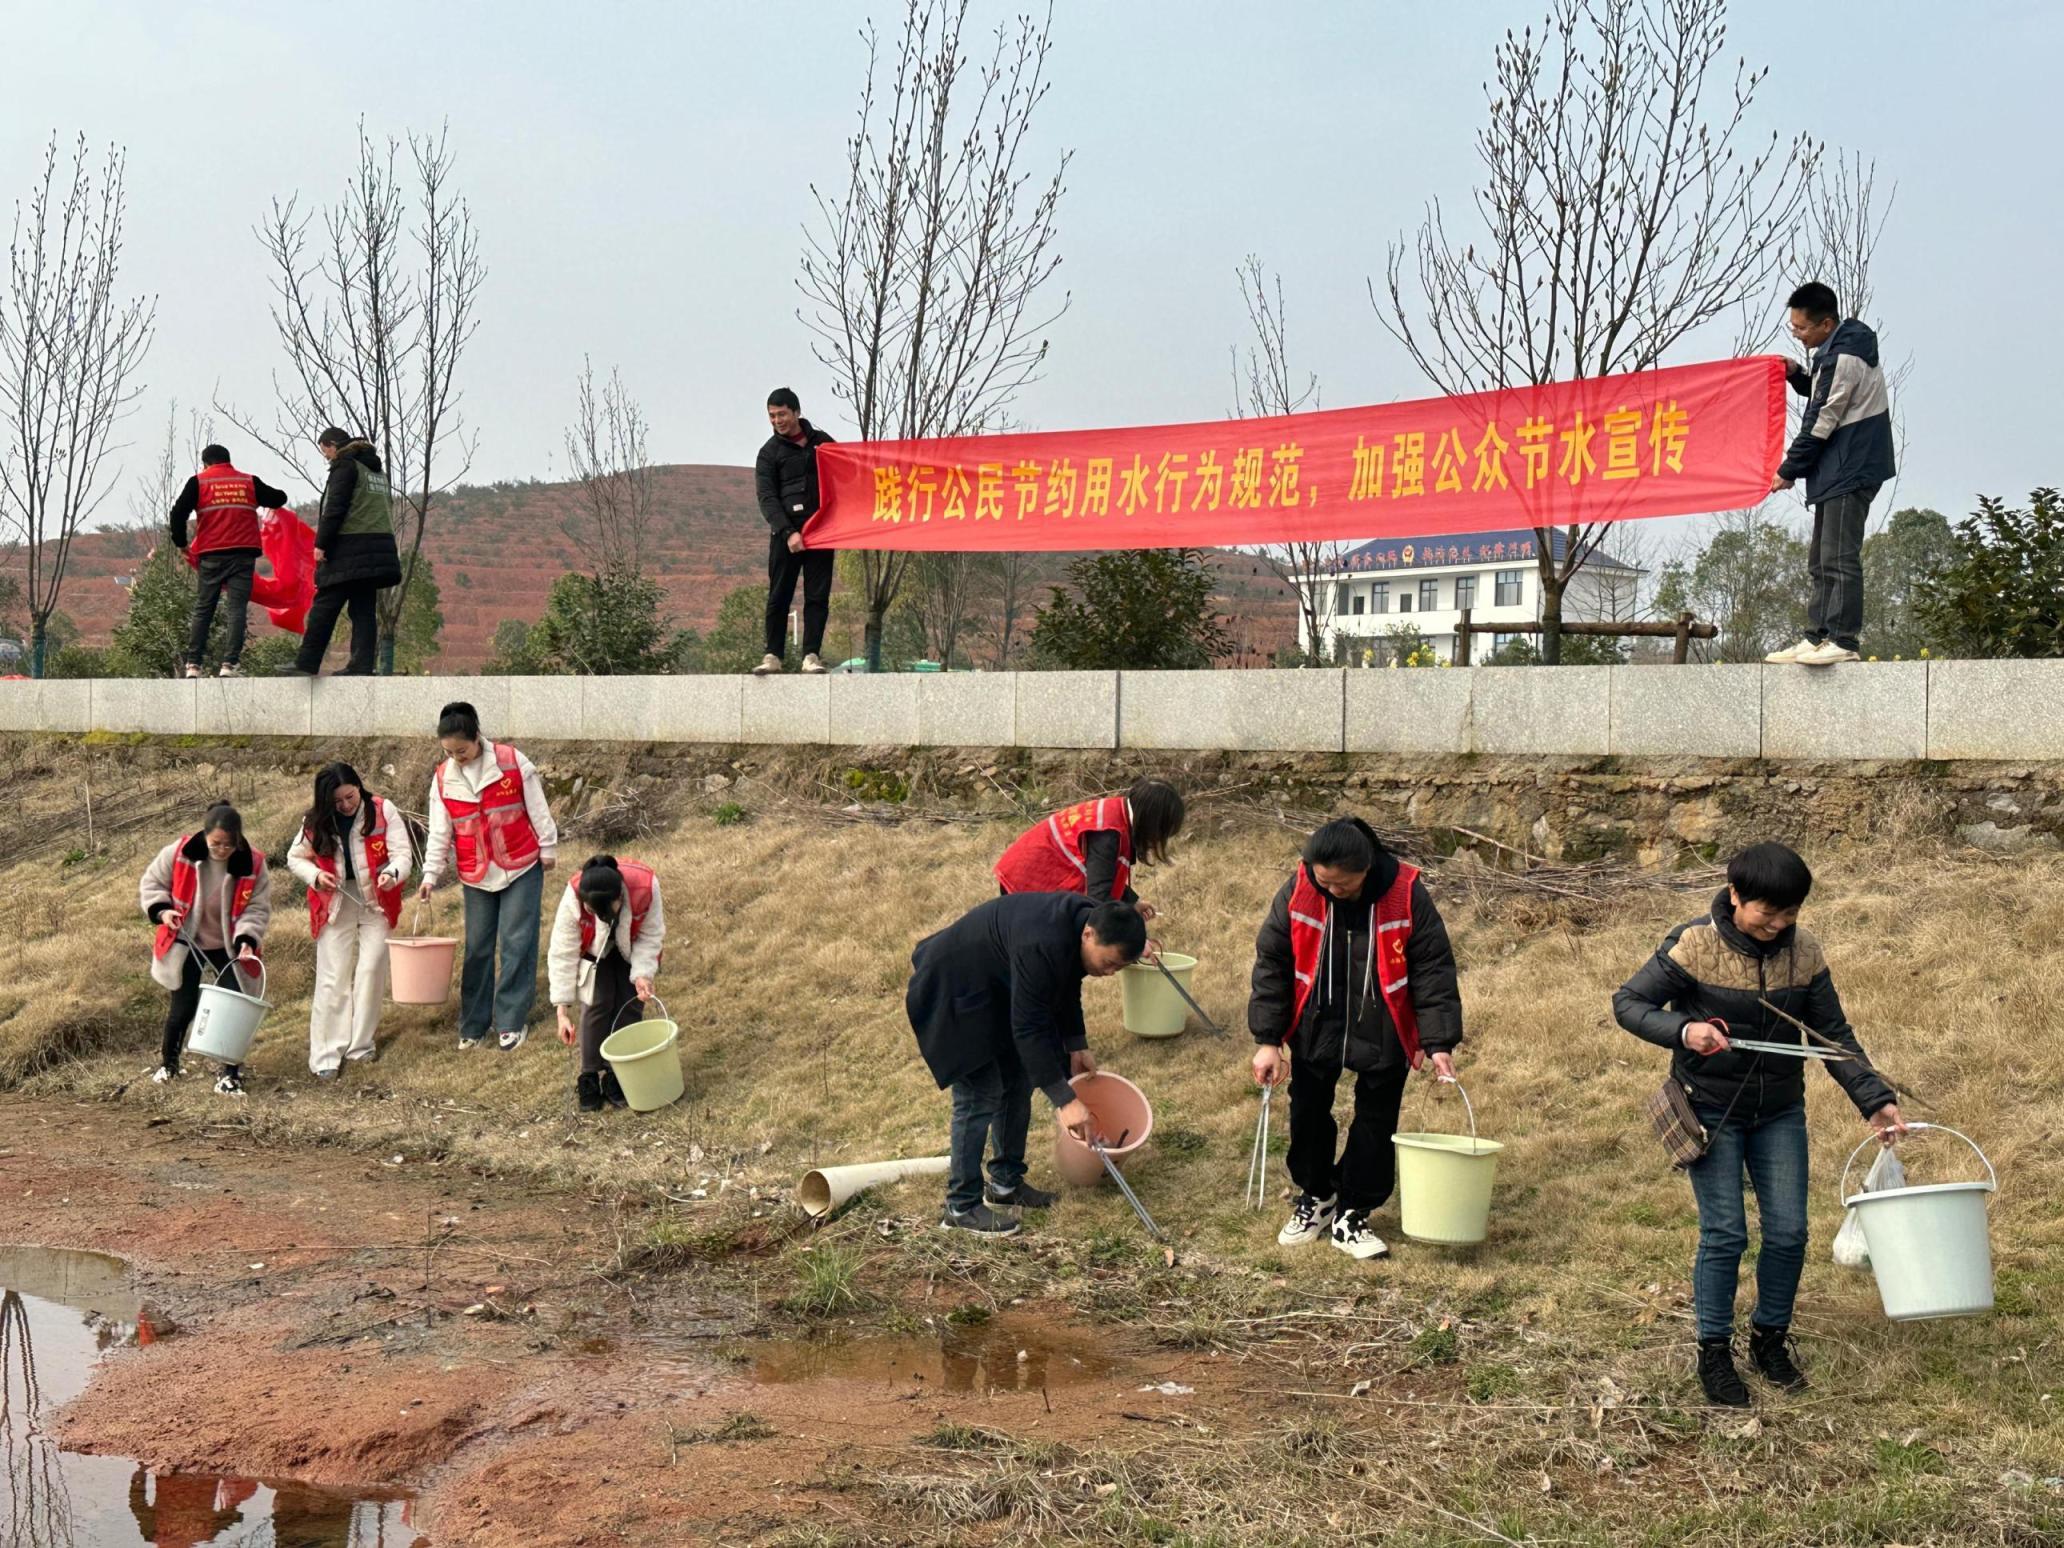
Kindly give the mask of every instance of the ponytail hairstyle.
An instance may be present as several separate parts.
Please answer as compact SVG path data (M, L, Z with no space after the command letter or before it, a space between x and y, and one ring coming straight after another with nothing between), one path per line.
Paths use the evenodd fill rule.
M1363 874L1372 870L1384 847L1371 828L1359 818L1341 817L1326 822L1309 837L1301 853L1306 868L1314 870L1321 866L1354 874Z
M360 790L362 802L372 799L356 770L348 763L337 761L324 766L315 777L312 806L304 818L303 831L316 855L328 857L337 853L341 837L346 828L335 810L335 798L340 787L353 786Z
M615 857L598 853L584 862L576 882L576 894L580 902L599 916L612 917L626 892L624 880Z
M1133 847L1138 860L1149 863L1166 863L1168 844L1180 833L1185 817L1185 804L1179 791L1170 783L1154 779L1140 779L1129 789L1126 798L1130 806Z

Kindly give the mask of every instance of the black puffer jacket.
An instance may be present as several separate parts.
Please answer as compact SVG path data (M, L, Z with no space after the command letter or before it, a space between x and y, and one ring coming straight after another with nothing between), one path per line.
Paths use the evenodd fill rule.
M1357 900L1342 902L1320 891L1328 912L1316 983L1293 1030L1296 985L1290 937L1290 906L1297 875L1280 888L1257 938L1248 1019L1256 1043L1280 1044L1288 1037L1294 1059L1367 1073L1396 1067L1404 1057L1389 1011L1371 977L1368 958L1373 907L1396 880L1399 863L1367 829L1379 853ZM1457 967L1444 923L1422 879L1411 890L1413 924L1406 950L1409 989L1423 1053L1452 1052L1463 1039Z
M802 445L776 433L761 448L756 463L756 501L773 536L784 538L791 532L800 533L820 503L815 449L834 439L804 419L798 421L806 439Z
M1794 925L1768 944L1754 939L1736 927L1729 892L1723 887L1707 915L1672 930L1649 961L1614 995L1614 1015L1625 1030L1673 1052L1671 1070L1699 1107L1726 1112L1751 1126L1804 1100L1804 1067L1808 1059L1732 1050L1704 1057L1683 1046L1682 1030L1693 1021L1725 1020L1730 1035L1770 1042L1804 1043L1804 1035L1757 1003L1764 998L1859 1057L1825 1065L1862 1114L1868 1115L1896 1099L1892 1090L1870 1066L1845 1015L1818 942Z
M350 518L362 470L376 475L384 473L379 455L366 440L351 440L331 463L321 499L315 546L325 554L315 573L318 587L373 585L383 588L398 585L403 578L390 514L381 530L361 531Z

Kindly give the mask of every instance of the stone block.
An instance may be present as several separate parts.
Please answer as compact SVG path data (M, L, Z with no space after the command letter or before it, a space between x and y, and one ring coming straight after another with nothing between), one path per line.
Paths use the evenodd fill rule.
M85 679L0 681L0 730L12 732L84 733L95 728L92 712L92 681Z
M585 739L734 745L741 740L741 700L745 679L736 674L647 677L595 677L585 681L581 734Z
M444 704L463 701L474 705L485 737L506 742L514 736L508 725L511 679L496 677L439 677L385 676L372 678L371 728L383 736L435 738L436 726Z
M1927 663L1927 757L1934 759L1976 759L2014 761L2064 760L2064 660L1952 660Z
M1027 747L1115 749L1118 744L1118 674L1114 672L1058 671L1016 673L1015 731L1016 745Z
M191 685L195 691L195 731L199 735L308 737L312 721L312 680L298 677L226 679L202 677Z
M1472 713L1472 675L1468 670L1412 668L1352 669L1345 673L1345 751L1420 755L1460 754L1469 751Z
M919 685L926 675L910 673L839 673L828 678L829 707L828 738L834 744L907 747L916 745L919 739Z
M1773 667L1762 670L1764 758L1849 760L1920 759L1927 755L1928 721L1928 662L1856 663L1829 668Z
M1339 752L1343 746L1343 673L1332 669L1299 670L1121 672L1119 688L1119 745L1125 748Z
M329 676L308 680L311 691L310 734L325 743L350 744L382 732L373 723L374 676ZM434 720L430 727L412 727L410 731L427 735L434 734Z
M1611 667L1611 753L1628 756L1695 756L1723 758L1756 758L1762 751L1762 669L1761 665L1713 664Z
M1476 753L1551 756L1594 756L1607 754L1610 744L1610 668L1599 666L1489 667L1467 669L1471 676L1471 749Z
M818 676L782 676L759 678L748 676L743 679L741 740L747 744L784 744L825 745L831 740L831 675Z
M493 733L520 743L533 740L575 740L583 735L584 688L587 684L606 679L571 676L527 676L502 679L507 688L507 707Z
M191 735L195 728L196 682L191 680L131 679L95 679L92 683L92 718L96 730L120 733L137 732L159 735Z
M1017 673L980 672L918 675L918 743L927 746L1003 747L1013 745L1016 732Z

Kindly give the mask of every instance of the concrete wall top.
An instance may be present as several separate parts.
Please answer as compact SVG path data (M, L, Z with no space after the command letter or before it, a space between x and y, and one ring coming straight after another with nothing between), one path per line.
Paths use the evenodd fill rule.
M0 682L0 732L138 734L197 738L274 735L343 742L370 736L428 738L446 701L472 701L490 735L518 739L836 746L1018 746L1040 748L1593 757L1604 755L1839 760L2064 761L2064 660L1862 663L1827 669L1751 665L1582 668L1361 669L1248 672L1083 672L801 677L203 679Z

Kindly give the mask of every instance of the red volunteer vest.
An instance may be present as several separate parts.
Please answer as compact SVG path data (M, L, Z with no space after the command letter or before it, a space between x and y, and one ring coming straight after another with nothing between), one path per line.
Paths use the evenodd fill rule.
M446 795L445 764L440 762L436 776L437 793L452 821L456 870L462 882L475 883L484 877L490 859L508 873L522 871L539 857L541 844L527 813L522 779L515 750L505 744L491 744L500 775L478 802L458 800Z
M1417 1069L1422 1062L1415 1011L1408 990L1407 946L1412 930L1411 890L1420 873L1418 869L1400 860L1395 881L1376 904L1373 913L1374 949L1377 953L1374 971L1378 988L1411 1068ZM1286 1044L1298 1025L1317 979L1331 898L1312 881L1307 867L1300 863L1290 902L1290 934L1295 985L1293 1013Z
M175 907L184 915L190 916L198 891L199 868L186 858L185 851L197 835L189 834L181 839L174 852L170 889ZM251 851L253 866L250 876L235 878L231 899L231 941L264 872L265 858L264 853L253 847ZM155 958L163 958L179 940L179 931L161 922L156 929L153 952Z
M650 910L655 886L654 871L640 862L619 859L618 868L623 877L628 902L631 912L631 939L635 943L641 935L645 919ZM580 906L581 939L580 948L583 957L593 957L597 919L587 907ZM569 881L569 891L577 891L578 876Z
M364 839L367 867L375 878L385 869L389 855L384 818L378 799L368 790L362 790L362 808L368 813ZM311 887L307 893L312 936L319 936L334 911L334 896ZM376 888L374 894L391 928L397 926L403 902L403 889L398 879L391 888ZM334 878L339 874L338 857L317 854L312 857L314 866L321 872Z
M196 476L198 484L197 526L188 551L192 559L212 550L262 547L254 479L226 463L203 467Z
M1054 814L1016 839L999 860L993 871L1004 892L1087 892L1087 875L1083 841L1090 832L1115 831L1119 838L1119 856L1110 899L1122 899L1128 886L1134 858L1132 827L1126 801L1121 795L1082 802Z

